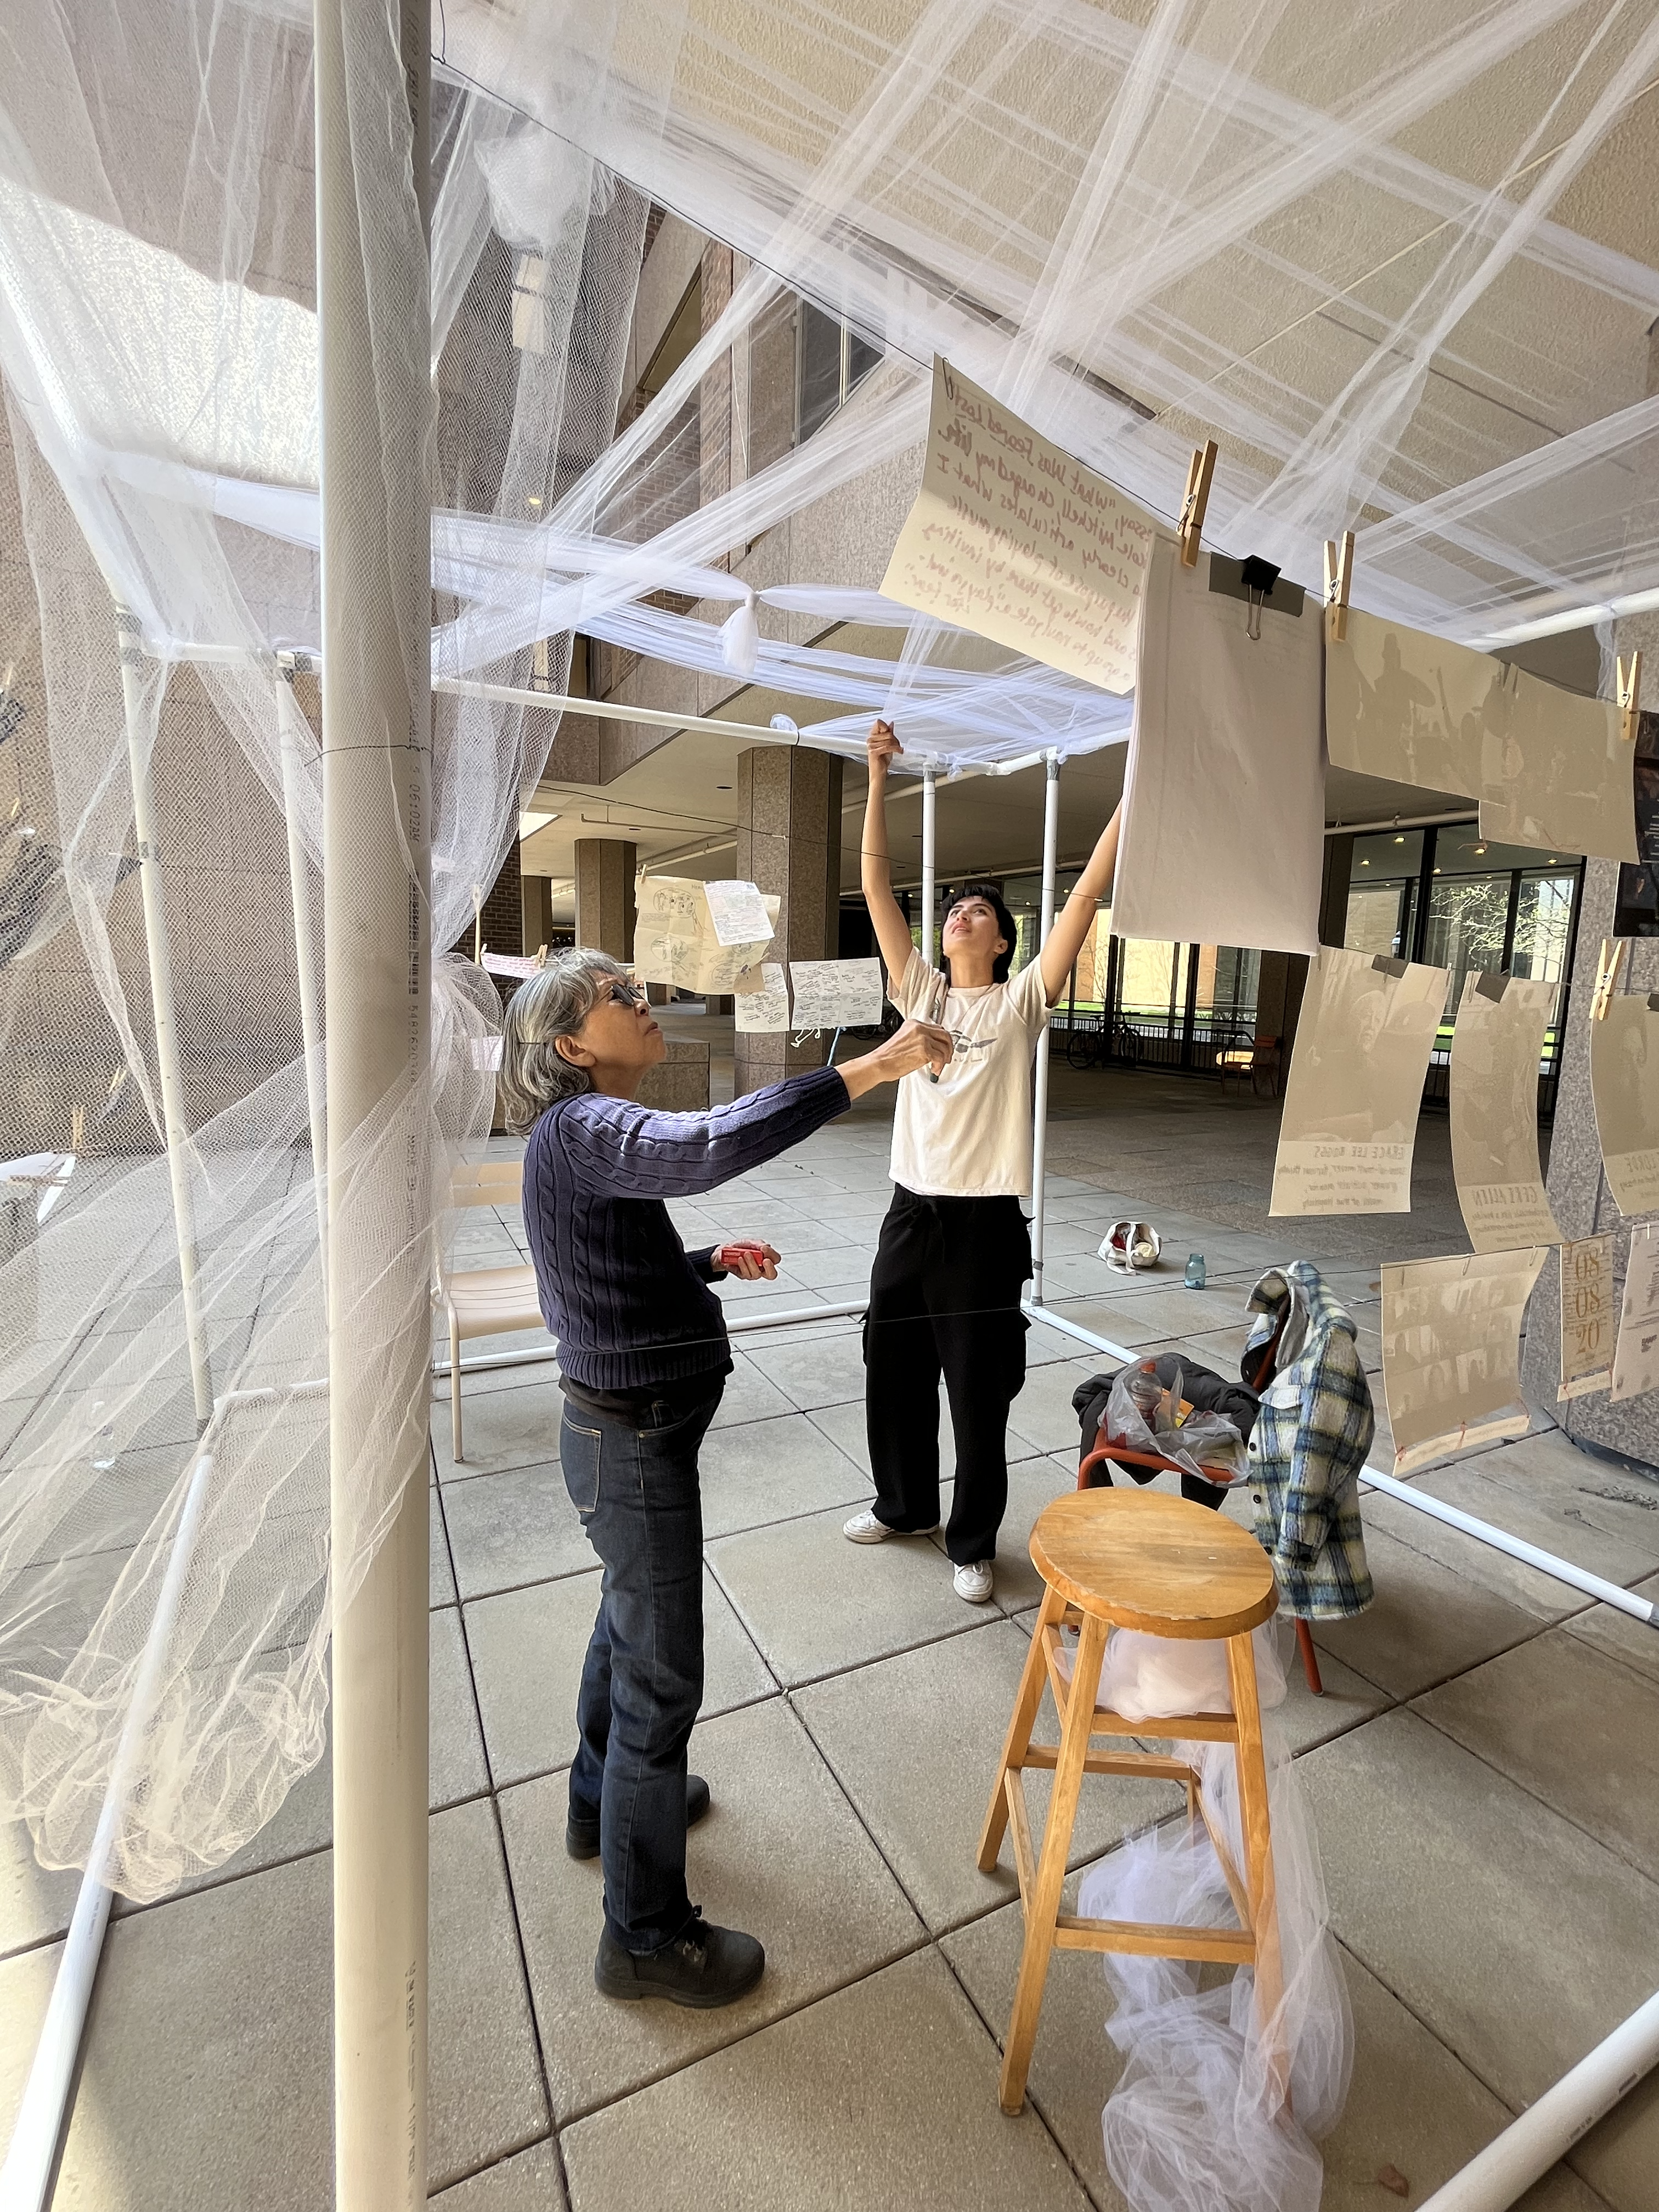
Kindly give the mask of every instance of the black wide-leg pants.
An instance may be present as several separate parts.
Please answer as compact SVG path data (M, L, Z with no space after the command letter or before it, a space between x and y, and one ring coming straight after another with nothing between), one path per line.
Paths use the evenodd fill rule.
M951 1562L966 1565L993 1559L1007 1495L1006 1437L1009 1407L1024 1382L1027 1322L1019 1307L1023 1285L1032 1272L1029 1227L1017 1197L927 1197L896 1185L872 1269L870 1304L864 1332L867 1428L878 1517L898 1532L931 1528L939 1519L939 1382L945 1380L957 1448L955 1493L945 1534Z

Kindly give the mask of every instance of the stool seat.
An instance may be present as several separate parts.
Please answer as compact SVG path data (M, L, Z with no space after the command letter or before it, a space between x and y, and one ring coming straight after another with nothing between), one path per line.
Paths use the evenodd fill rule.
M1030 1555L1045 1583L1080 1611L1117 1626L1175 1638L1223 1639L1248 1632L1270 1617L1279 1601L1273 1565L1255 1538L1219 1513L1196 1503L1153 1492L1091 1489L1066 1493L1043 1510L1031 1532Z

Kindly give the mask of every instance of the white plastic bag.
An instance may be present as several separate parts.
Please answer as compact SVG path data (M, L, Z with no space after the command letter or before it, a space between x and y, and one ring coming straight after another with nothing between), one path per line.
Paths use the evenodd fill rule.
M1221 1414L1194 1408L1181 1419L1182 1373L1177 1368L1174 1383L1167 1389L1159 1382L1150 1360L1125 1366L1115 1377L1100 1425L1103 1438L1135 1450L1161 1455L1201 1479L1213 1479L1211 1470L1219 1469L1236 1480L1247 1467L1246 1443L1235 1424Z

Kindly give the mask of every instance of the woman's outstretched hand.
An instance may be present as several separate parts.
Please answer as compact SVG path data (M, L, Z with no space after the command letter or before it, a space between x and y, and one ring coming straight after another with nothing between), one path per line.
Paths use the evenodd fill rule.
M840 1070L850 1096L855 1098L882 1083L895 1081L926 1067L937 1075L951 1060L954 1047L949 1030L911 1018L888 1040L867 1054L841 1064Z

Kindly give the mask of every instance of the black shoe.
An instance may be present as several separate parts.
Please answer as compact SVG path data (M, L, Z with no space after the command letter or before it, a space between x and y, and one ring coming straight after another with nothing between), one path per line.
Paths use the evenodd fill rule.
M580 1816L574 1810L568 1812L566 1844L568 1856L576 1860L590 1860L599 1856L600 1850L600 1823L598 1817ZM708 1783L701 1777L688 1774L686 1788L687 1822L688 1828L699 1822L709 1809L710 1796Z
M662 1998L688 2008L714 2008L737 2001L755 1987L764 1972L765 1956L763 1945L750 1935L705 1923L697 1911L682 1936L657 1951L640 1956L629 1954L616 1942L607 1928L602 1935L594 1967L595 1985L604 1996L623 2000Z

